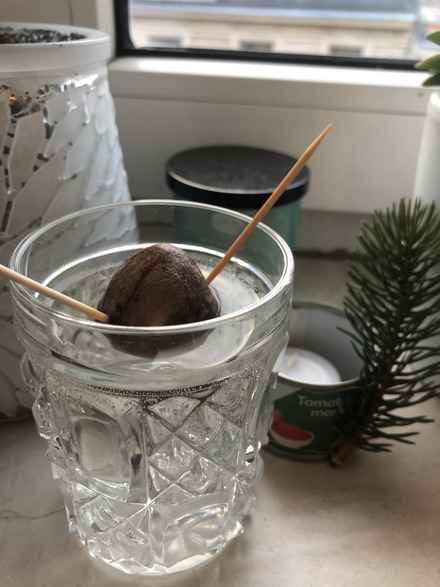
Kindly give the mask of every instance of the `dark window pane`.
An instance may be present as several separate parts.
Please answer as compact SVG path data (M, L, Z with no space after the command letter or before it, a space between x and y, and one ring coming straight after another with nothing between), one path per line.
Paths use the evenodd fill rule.
M210 54L220 51L226 52L257 53L261 56L334 57L366 62L375 60L402 61L409 67L411 63L439 50L436 46L426 40L426 35L440 28L440 0L114 0L118 4L128 2L128 25L132 46L136 49L152 50L171 49Z

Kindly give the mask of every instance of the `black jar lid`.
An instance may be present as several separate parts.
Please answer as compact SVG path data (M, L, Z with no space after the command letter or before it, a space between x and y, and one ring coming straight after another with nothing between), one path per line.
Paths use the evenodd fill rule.
M207 203L233 209L245 209L260 208L296 162L296 159L282 153L263 149L244 146L211 146L192 149L178 153L170 158L166 166L166 177L168 186L180 197L193 201ZM298 200L307 192L309 180L309 170L305 166L285 191L275 205L282 205Z

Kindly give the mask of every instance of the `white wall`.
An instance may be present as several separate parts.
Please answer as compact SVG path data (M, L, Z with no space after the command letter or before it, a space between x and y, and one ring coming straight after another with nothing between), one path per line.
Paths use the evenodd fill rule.
M0 21L7 21L30 22L41 22L65 24L72 24L71 19L70 1L66 0L15 0L13 1L4 1L0 3Z
M169 156L180 150L205 144L246 144L279 150L298 156L330 121L334 127L310 162L311 178L310 191L304 199L298 246L325 250L351 247L360 219L377 207L383 207L404 196L411 196L425 111L430 91L420 87L425 74L418 72L400 72L278 65L131 58L115 60L109 67L109 79L115 103L121 142L133 197L164 196L170 194L164 182L164 165ZM98 28L112 32L112 0L16 0L0 7L0 19L67 23Z

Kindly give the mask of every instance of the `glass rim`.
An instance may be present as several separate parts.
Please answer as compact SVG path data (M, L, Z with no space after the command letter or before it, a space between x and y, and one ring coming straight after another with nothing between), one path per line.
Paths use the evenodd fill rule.
M245 318L269 302L278 295L290 281L293 274L294 265L293 254L288 245L278 233L260 221L255 230L261 230L269 235L276 243L281 252L284 265L281 275L270 291L256 301L233 312L207 320L174 325L156 327L115 325L96 321L91 318L80 318L63 312L45 304L38 298L34 292L25 286L12 281L10 285L15 301L22 299L33 304L42 312L58 320L77 325L86 328L100 331L105 334L136 335L159 335L187 333L202 331L221 326L232 321ZM62 216L36 229L27 235L16 245L9 262L9 268L23 274L20 270L26 251L43 235L52 229L64 223L83 216L99 213L101 211L125 207L139 208L147 206L180 207L189 207L209 210L233 217L249 223L250 217L240 212L213 205L189 201L169 199L138 199L133 201L112 203L88 208ZM235 239L231 238L231 245Z

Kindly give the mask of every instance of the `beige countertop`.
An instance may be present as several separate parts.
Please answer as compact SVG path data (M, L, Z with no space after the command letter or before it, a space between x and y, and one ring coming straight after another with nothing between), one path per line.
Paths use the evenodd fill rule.
M415 445L397 444L391 453L370 453L358 450L340 469L333 469L325 462L308 462L285 459L263 450L265 469L262 480L255 485L256 505L253 514L246 520L244 533L236 539L218 556L205 565L187 572L163 578L130 577L90 557L85 548L69 533L61 497L51 475L49 462L45 458L45 441L38 436L32 420L0 424L0 546L1 558L0 587L116 587L150 585L160 587L243 587L314 586L361 587L438 587L440 583L440 399L434 399L412 409L414 413L428 415L436 421L420 426ZM341 293L342 263L319 260L297 259L295 296L338 303Z

